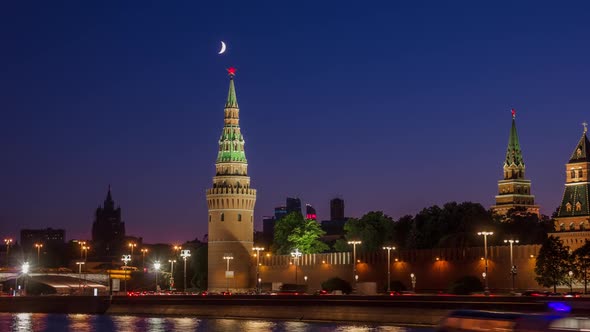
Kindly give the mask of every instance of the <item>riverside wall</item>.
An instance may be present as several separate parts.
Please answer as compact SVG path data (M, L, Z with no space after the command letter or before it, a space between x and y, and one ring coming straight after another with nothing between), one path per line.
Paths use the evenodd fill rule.
M484 247L472 247L470 248L447 248L423 250L396 250L391 252L391 281L401 281L408 289L412 288L410 273L416 275L416 290L424 292L446 291L451 283L461 277L469 275L477 276L484 282L482 274L485 270ZM297 267L297 284L307 284L309 291L321 289L321 283L332 277L338 277L353 282L352 252L317 254L305 254L296 261L289 255L261 256L259 260L259 274L264 288L269 289L273 283L295 283L295 271ZM512 282L510 271L510 246L489 246L488 251L488 271L487 276L490 289L497 292L510 292ZM387 280L387 251L382 251L369 254L357 253L356 273L359 277L358 283L376 282L378 291L386 290ZM515 289L542 289L535 280L534 268L541 245L519 245L513 247L513 260L518 269L515 278ZM256 266L256 258L253 258L253 266ZM251 280L255 280L255 268Z

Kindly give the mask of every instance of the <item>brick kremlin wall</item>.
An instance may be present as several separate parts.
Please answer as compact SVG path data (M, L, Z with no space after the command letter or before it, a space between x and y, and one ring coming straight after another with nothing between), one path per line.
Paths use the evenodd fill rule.
M484 267L484 247L473 247L471 248L450 248L391 252L391 281L399 280L404 283L408 289L411 289L410 273L415 273L417 292L446 290L453 281L463 276L472 275L482 278ZM307 276L307 284L310 291L321 289L320 283L335 276L352 282L353 278L351 260L352 252L316 254L303 255L297 262L297 274L298 284L305 284L304 276ZM510 266L510 246L490 246L488 250L488 280L490 289L498 292L509 291L511 287ZM272 282L295 283L295 263L290 255L260 255L260 276L263 284L267 286ZM542 289L535 281L534 268L540 245L519 245L513 247L514 263L517 267L515 283L517 289ZM387 253L384 249L382 252L367 254L357 253L357 266L358 282L377 282L377 290L385 290L387 280ZM255 257L253 265L257 265Z

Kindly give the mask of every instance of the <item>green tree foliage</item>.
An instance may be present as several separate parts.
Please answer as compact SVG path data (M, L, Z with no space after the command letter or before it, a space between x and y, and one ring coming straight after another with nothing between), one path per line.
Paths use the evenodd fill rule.
M207 290L208 286L208 275L207 271L208 267L208 245L202 245L196 249L192 255L191 264L190 264L193 270L193 276L190 282L192 288L196 288L202 291ZM176 282L178 288L182 286L182 280L178 279ZM179 266L185 263L181 260Z
M590 277L589 273L590 263L590 241L586 239L584 245L574 251L572 257L573 262L572 266L572 270L576 279L584 283L584 293L587 293L588 279Z
M339 290L343 292L344 293L348 294L352 292L352 288L350 284L350 283L343 279L336 277L324 281L321 285L322 289L331 292L335 290Z
M484 286L479 278L475 276L464 276L453 283L450 287L449 291L451 294L464 295L468 295L475 292L480 292L484 290Z
M304 219L300 213L294 212L286 216L276 222L273 247L273 251L278 254L289 254L292 250L296 248L303 253L307 254L314 253L319 253L330 249L327 245L319 240L325 233L316 221Z
M494 215L494 220L497 226L496 229L497 235L496 239L500 239L510 237L518 238L520 244L537 244L541 243L547 238L547 234L553 230L553 221L546 216L541 216L541 218L535 214L527 212L526 208L521 207L519 208L510 209L505 216L500 216Z
M353 218L349 219L344 226L346 241L353 240L358 240L362 241L362 246L357 246L357 250L361 251L370 252L381 250L383 245L392 241L393 229L393 220L381 211L373 211L366 214L359 219ZM348 246L348 251L350 250L350 246Z
M553 236L549 236L543 243L538 255L535 268L535 272L537 275L535 279L542 287L553 287L555 293L557 285L564 285L569 283L569 278L567 274L571 268L571 264L569 252L569 247L564 246L560 240Z

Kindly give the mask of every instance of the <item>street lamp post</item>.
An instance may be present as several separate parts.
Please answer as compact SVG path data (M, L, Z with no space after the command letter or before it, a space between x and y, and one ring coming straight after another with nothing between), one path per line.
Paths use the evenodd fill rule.
M87 261L88 251L90 248L90 246L88 246L84 245L82 248L84 252L84 261Z
M180 255L183 259L184 263L184 279L183 284L184 288L184 292L186 292L187 286L186 288L187 283L186 270L186 264L187 258L191 256L191 254L190 250L186 249L187 250L182 250Z
M127 292L126 284L127 278L127 265L130 260L131 262L131 255L122 255L122 259L121 259L124 263L125 264L124 271L124 290L126 294Z
M488 278L487 279L488 269L488 265L487 244L487 236L489 236L493 235L493 232L490 232L485 231L481 232L478 232L477 234L484 237L484 250L485 268L485 272L484 270L485 276L484 275L485 286L484 293L487 297L489 295Z
M86 263L82 261L80 261L75 263L79 266L79 292L81 292L81 275L82 265Z
M415 293L416 279L416 275L413 273L410 274L410 275L412 287L413 292Z
M138 245L136 243L130 242L128 245L130 249L131 253L131 261L133 265L134 252L134 248Z
M226 277L227 287L227 291L229 294L229 272L230 260L234 259L233 258L233 254L231 253L226 253L225 255L224 253L223 259L227 261Z
M358 276L356 270L356 266L357 262L356 257L356 247L357 243L359 245L363 242L356 240L354 241L348 241L349 246L350 245L353 245L353 278L355 282L355 287L354 287L356 290L356 283L358 280Z
M170 268L171 273L170 282L170 290L173 290L174 286L174 263L176 263L176 260L168 260L169 263L170 261L171 266L171 270Z
M253 247L253 250L256 251L256 256L257 260L256 267L256 280L258 281L260 278L260 273L259 269L260 263L260 252L265 250L264 249L263 247ZM257 282L256 291L258 294L260 291L260 282Z
M518 244L519 240L510 239L508 240L504 240L504 243L509 243L510 249L510 267L511 265L510 271L512 283L512 290L514 293L515 287L515 276L517 272L516 266L514 265L513 258L513 245L514 243Z
M84 256L83 254L84 248L84 247L86 244L86 242L84 241L78 241L78 243L80 246L80 252L81 254L80 259L82 260Z
M174 254L176 257L181 250L182 249L181 246L175 245L173 246Z
M156 292L159 291L158 277L160 266L161 268L161 263L158 261L157 260L154 264L155 275L156 283Z
M26 290L27 282L26 277L28 273L30 268L30 264L27 262L25 262L22 266L22 273L24 278L23 285L23 291L24 295L28 295L26 294Z
M573 271L570 270L568 273L570 280L570 293L573 292L573 273L574 275Z
M143 248L141 249L142 257L142 269L145 269L145 256L148 251L148 249L147 248Z
M43 246L43 244L41 243L35 243L34 246L35 246L37 250L38 262L37 266L39 267L40 265L40 250Z
M6 265L9 266L9 255L10 245L12 244L13 240L12 238L6 238L5 237L4 242L6 246Z
M298 260L302 255L302 253L296 247L292 253L291 251L291 256L293 257L295 264L294 262L295 268L295 285L297 286L298 279L297 276L297 266Z
M387 292L389 292L391 291L390 286L390 272L391 268L390 261L390 256L391 250L395 250L397 248L390 246L385 246L384 245L383 250L387 250Z

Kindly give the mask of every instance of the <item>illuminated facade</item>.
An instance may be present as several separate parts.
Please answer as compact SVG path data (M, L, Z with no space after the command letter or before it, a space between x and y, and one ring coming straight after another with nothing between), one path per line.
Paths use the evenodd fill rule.
M531 181L525 178L525 166L516 128L515 117L516 113L513 109L512 114L512 125L505 159L503 167L504 175L503 179L498 182L498 195L495 196L496 203L492 208L494 213L500 215L506 215L510 209L520 208L524 208L527 212L539 215L539 206L535 204L534 197L531 193Z
M228 288L235 291L248 289L254 287L255 283L251 276L251 259L253 243L253 214L256 198L256 190L250 187L250 179L247 173L247 163L244 146L245 142L239 127L239 109L234 86L234 80L235 70L231 67L228 71L230 76L229 91L224 111L224 125L219 142L218 155L215 166L216 171L213 181L213 187L207 190L208 218L208 287L210 291L223 291Z
M566 180L564 194L556 217L554 226L556 233L551 234L559 237L567 245L574 249L579 246L583 245L584 239L590 238L590 217L589 196L590 184L588 176L590 169L590 143L587 137L587 127L585 125L583 134L575 148L566 166Z

